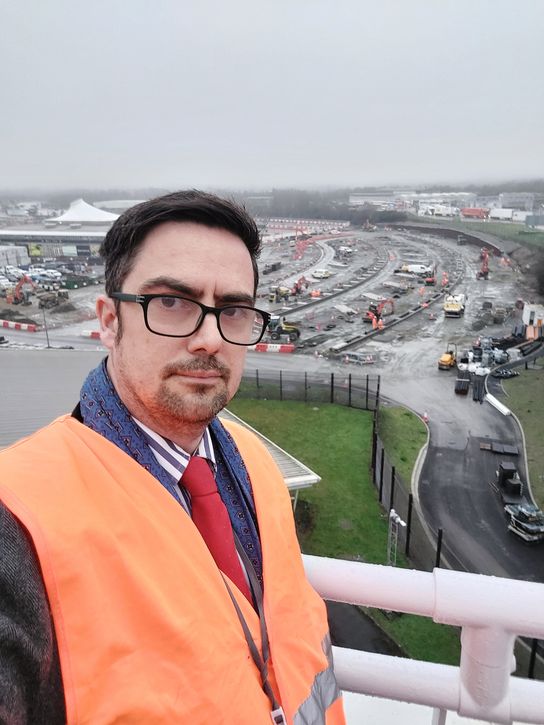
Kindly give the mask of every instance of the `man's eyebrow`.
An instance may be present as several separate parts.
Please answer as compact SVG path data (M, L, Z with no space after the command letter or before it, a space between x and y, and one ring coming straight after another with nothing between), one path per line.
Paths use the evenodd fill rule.
M161 276L145 281L141 286L140 293L145 293L157 287L168 288L168 293L177 294L197 299L203 294L202 290L183 283L178 279L165 276ZM230 292L216 298L216 303L227 304L239 304L253 306L255 300L253 295L245 292Z
M166 276L161 276L150 279L143 282L140 288L140 293L144 293L157 287L168 288L170 293L177 293L192 297L198 297L201 291L182 282L178 279Z
M255 301L253 296L246 293L228 293L230 294L221 295L218 299L217 297L217 302L224 304L240 304L244 305L253 306Z

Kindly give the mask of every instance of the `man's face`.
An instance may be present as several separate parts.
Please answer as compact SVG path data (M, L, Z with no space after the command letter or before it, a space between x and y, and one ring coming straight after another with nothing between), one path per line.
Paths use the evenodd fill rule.
M145 327L142 305L130 302L120 302L119 315L122 321L121 332L113 300L102 296L97 303L97 313L102 326L102 341L110 351L108 369L118 393L132 415L156 431L175 440L179 431L186 427L195 430L204 426L228 403L238 388L245 362L246 348L228 343L219 334L216 318L209 313L195 333L186 338L172 338L153 334ZM227 304L253 305L254 276L250 255L242 240L229 232L192 223L167 222L153 229L146 237L122 286L122 292L136 294L157 293L178 294L210 306L221 306Z

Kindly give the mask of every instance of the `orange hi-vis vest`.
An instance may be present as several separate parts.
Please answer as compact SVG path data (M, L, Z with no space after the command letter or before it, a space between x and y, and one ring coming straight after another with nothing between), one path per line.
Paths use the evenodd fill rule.
M68 724L110 725L114 723L141 725L203 724L271 725L271 706L223 578L193 522L181 506L148 471L112 443L67 415L0 453L0 498L28 531L38 555L58 642ZM248 431L231 423L227 425L245 462L253 488L263 558L264 610L270 646L270 683L290 725L322 724L344 724L341 698L333 674L325 606L305 577L295 532L289 496L283 480L265 447ZM242 593L229 581L230 587L257 646L261 650L259 617Z

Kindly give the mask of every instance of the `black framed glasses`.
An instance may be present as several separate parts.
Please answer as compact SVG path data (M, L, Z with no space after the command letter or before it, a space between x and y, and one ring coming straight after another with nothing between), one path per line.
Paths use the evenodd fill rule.
M143 309L145 325L150 332L162 336L182 338L190 336L197 331L208 313L215 316L221 337L231 344L248 346L259 343L271 318L268 312L244 305L228 305L221 307L210 307L194 300L171 294L130 294L116 291L109 296L123 302L139 303Z

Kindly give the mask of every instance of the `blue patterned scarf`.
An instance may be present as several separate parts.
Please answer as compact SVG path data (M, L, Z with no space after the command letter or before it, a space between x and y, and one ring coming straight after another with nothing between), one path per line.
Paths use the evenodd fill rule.
M134 421L116 391L107 371L105 358L95 369L90 372L82 387L80 397L80 409L84 424L113 443L139 463L158 480L179 503L175 487L177 482L158 462L148 445L143 432ZM216 417L210 425L217 466L216 478L219 492L228 510L235 531L255 569L257 575L262 583L262 559L252 491L246 468L233 439Z

